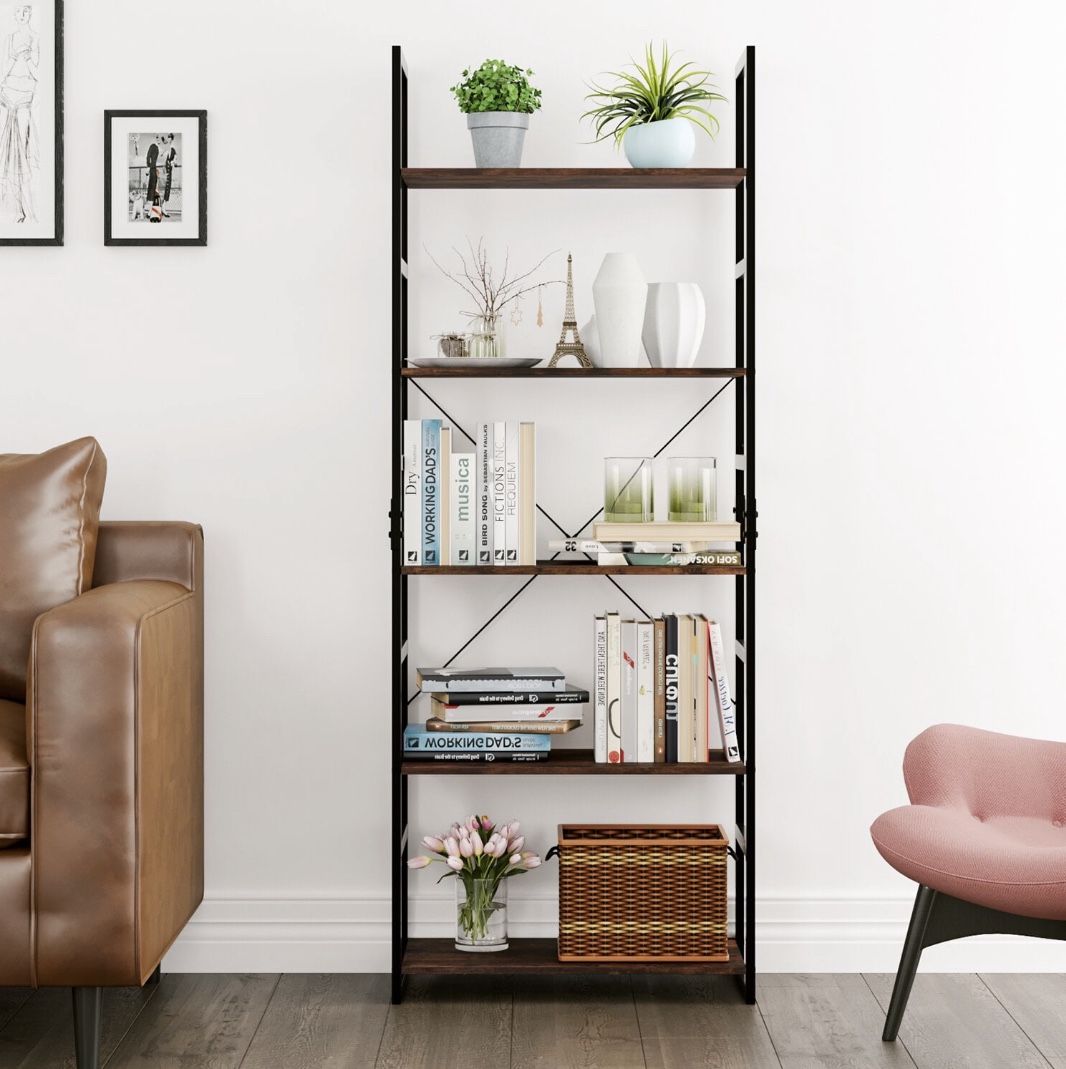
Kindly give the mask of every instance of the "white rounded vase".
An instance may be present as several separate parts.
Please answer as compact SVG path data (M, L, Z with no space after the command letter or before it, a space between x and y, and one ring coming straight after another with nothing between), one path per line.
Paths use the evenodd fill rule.
M648 286L646 310L643 328L643 340L650 364L657 368L688 368L695 364L703 337L706 323L706 305L701 289L696 283L653 283Z
M587 355L594 365L598 367L603 366L598 326L596 317L594 314L587 323L580 328L581 339Z
M648 287L636 257L627 253L610 253L605 256L593 285L595 316L599 337L600 361L603 367L634 368L639 365L643 353L642 334Z
M623 145L627 159L634 168L666 168L685 167L690 163L695 153L696 141L692 124L687 119L673 118L638 125L629 129L625 135Z

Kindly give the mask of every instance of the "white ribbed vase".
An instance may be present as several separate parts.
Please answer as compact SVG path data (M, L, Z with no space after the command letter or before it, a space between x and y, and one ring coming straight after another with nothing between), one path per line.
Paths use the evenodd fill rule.
M604 367L633 368L638 366L643 354L642 333L647 297L647 284L636 257L626 253L610 253L605 256L593 285L595 314L599 335L601 360Z
M706 325L706 305L701 289L696 283L652 283L648 287L645 317L643 327L643 340L650 364L657 368L689 368L696 362Z

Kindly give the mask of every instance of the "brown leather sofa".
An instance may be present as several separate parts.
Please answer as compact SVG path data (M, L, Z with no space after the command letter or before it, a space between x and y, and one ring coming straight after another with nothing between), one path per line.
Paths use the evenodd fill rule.
M156 974L160 961L203 898L203 542L201 528L187 523L101 523L91 589L38 617L34 623L24 710L14 701L0 700L0 833L7 847L0 850L0 986L72 986L79 1069L98 1066L100 987L142 985ZM0 589L6 563L0 559Z

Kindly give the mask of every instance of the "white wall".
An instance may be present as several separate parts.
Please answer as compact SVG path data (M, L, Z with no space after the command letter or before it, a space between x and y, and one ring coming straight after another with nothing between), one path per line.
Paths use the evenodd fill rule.
M208 900L168 961L169 969L385 969L389 876L387 451L389 379L389 47L403 42L411 75L412 163L466 165L469 138L446 90L462 66L496 54L534 67L546 101L528 137L526 164L613 165L611 147L587 145L576 122L585 78L620 63L648 37L664 37L730 79L743 44L759 47L760 909L764 968L893 968L912 889L877 858L865 830L874 816L905 798L899 768L904 743L930 722L951 720L1061 738L1062 655L1063 389L1061 126L1057 44L1066 28L1060 5L760 3L461 5L190 1L160 20L134 0L67 4L67 248L5 250L0 258L3 449L29 452L87 432L99 436L111 461L106 516L192 518L206 526L208 559ZM729 194L412 194L413 334L419 343L456 322L458 303L422 253L482 233L520 258L573 249L581 319L591 313L590 283L603 251L636 250L650 278L699 278L713 309L704 359L728 362L732 223ZM437 394L459 420L523 415L541 423L541 501L574 527L595 509L603 454L655 449L699 404L690 387L572 384L488 393L444 383ZM101 236L102 112L106 108L209 108L211 240L207 250L104 249ZM541 845L563 819L731 818L725 783L469 780L415 784L415 834L476 808L521 817ZM591 614L621 602L603 580L541 580L469 654L473 659L551 661L587 679ZM513 580L417 584L416 662L437 662L511 593ZM642 581L630 587L647 608L682 608L704 597L725 614L731 592L715 580ZM1048 948L1004 944L943 949L929 962L944 967L1047 966ZM515 915L521 931L551 930L553 870L527 876ZM676 449L730 456L731 406L724 397ZM449 907L425 873L412 875L419 931L444 930ZM537 332L529 302L514 348L550 353L562 301L558 290L546 297L547 327ZM700 163L731 163L731 117L718 143L701 146Z

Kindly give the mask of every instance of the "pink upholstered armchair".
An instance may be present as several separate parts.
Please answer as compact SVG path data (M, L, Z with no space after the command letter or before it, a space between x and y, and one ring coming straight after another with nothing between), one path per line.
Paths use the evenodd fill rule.
M938 725L923 732L908 746L904 760L904 775L911 804L884 813L870 829L876 848L891 866L920 884L885 1025L884 1040L895 1040L923 949L934 944L971 935L999 933L1066 939L1066 743L1025 739L954 725Z

